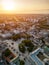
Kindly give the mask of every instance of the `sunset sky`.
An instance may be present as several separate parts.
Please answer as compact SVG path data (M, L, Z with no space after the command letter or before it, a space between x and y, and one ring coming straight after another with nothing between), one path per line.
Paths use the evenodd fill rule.
M0 0L0 13L16 13L20 14L18 13L22 14L21 13L23 14L26 13L24 14L28 13L26 14L30 13L28 14L33 13L49 13L49 0Z

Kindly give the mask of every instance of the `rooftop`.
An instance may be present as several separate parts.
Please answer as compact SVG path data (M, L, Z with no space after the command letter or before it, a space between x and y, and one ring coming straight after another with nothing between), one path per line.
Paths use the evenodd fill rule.
M41 48L36 49L34 52L33 51L30 55L31 59L35 61L34 62L38 65L44 65L44 64L43 60L47 57L44 56Z
M4 58L9 62L15 58L17 56L13 53L8 49L7 48L4 52Z

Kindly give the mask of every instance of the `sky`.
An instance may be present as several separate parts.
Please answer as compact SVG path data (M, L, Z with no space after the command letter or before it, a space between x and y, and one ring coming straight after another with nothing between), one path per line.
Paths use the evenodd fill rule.
M21 13L24 14L25 13L25 14L30 14L31 13L32 14L32 13L49 13L49 0L0 0L0 13L18 13L19 14L19 13L21 14ZM6 4L5 6L4 4ZM14 8L12 9L12 8ZM7 4L8 4L8 5ZM13 6L13 7L12 7ZM9 10L8 10L9 9Z

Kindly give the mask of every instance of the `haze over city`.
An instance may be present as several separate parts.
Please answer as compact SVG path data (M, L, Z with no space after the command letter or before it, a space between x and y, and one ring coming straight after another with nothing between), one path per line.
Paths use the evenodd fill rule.
M49 0L0 0L0 65L49 65Z
M0 0L0 13L3 13L1 14L5 13L9 14L7 13L17 13L20 14L18 13L23 14L38 13L49 13L49 0Z

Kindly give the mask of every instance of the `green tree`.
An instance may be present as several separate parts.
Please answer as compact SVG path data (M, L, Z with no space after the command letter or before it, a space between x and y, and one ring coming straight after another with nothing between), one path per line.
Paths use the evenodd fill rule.
M24 45L28 47L32 44L31 40L23 40L22 43L26 44Z
M22 44L24 43L20 44L19 45L19 50L23 53L25 53L25 46Z
M34 47L33 42L32 44L31 40L23 40L22 43L24 43L25 47L26 46L28 51L31 52L33 51Z
M16 40L21 38L19 34L15 34L17 35L14 35L10 38L13 39L15 42Z
M25 65L25 62L22 60L20 60L20 65Z
M5 51L5 55L6 57L10 55L11 53L9 49L6 49Z

